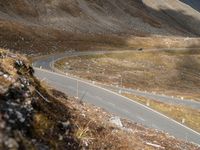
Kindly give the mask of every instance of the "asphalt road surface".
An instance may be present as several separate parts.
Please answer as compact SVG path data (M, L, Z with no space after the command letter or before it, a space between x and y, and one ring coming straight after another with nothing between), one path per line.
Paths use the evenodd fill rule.
M90 103L105 109L109 112L121 117L131 120L134 122L140 123L148 127L157 129L168 133L178 138L192 142L200 145L200 134L197 132L169 118L143 105L131 100L116 93L102 88L87 82L56 73L52 72L51 64L52 66L52 61L56 60L65 56L74 55L83 55L92 54L89 52L73 52L71 53L59 54L41 59L33 64L35 67L35 76L47 82L56 89L61 91L71 96L75 96L83 99L83 101ZM95 52L99 54L104 52ZM39 69L38 67L42 67L44 69Z
M107 88L105 89L111 89L116 92L122 91L120 92L125 93L129 93L133 94L137 96L140 96L151 99L152 100L165 103L173 105L182 106L184 106L189 107L195 109L199 109L200 111L200 102L195 101L193 100L177 98L164 95L152 93L141 91L133 89L125 88L111 86L107 86L103 85Z
M200 109L200 102L195 101L193 100L177 98L173 98L169 96L156 94L142 91L139 91L134 89L130 89L118 87L113 86L103 85L104 87L108 89L112 89L113 91L117 92L120 90L122 90L122 92L129 92L135 95L140 96L151 99L157 101L169 104L176 105L180 105L196 109ZM52 68L53 64L52 63L56 61L65 57L76 56L91 55L95 55L107 53L112 53L108 51L95 51L81 52L71 51L73 52L68 52L60 54L55 54L51 56L45 57L35 62L34 61L34 66L39 68L41 67L44 69L52 71L56 71ZM123 53L120 51L116 51L114 52ZM181 49L176 49L179 50L183 50ZM163 50L165 50L164 48Z

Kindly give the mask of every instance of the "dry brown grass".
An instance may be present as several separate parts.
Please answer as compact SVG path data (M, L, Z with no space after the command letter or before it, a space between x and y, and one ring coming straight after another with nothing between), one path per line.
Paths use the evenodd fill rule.
M1 0L0 3L1 9L2 9L1 11L7 12L7 10L9 14L9 10L12 10L12 12L23 17L38 17L38 15L37 11L36 11L34 6L31 5L31 3L27 3L26 1L22 0L16 0L12 1L8 0L3 0L3 1Z
M16 75L16 78L26 77L30 82L30 86L29 86L31 94L29 98L21 97L22 102L31 100L31 106L34 110L34 112L28 120L30 121L30 126L25 127L24 131L28 131L28 134L22 133L20 139L22 139L20 145L26 149L38 149L36 144L31 139L43 146L44 145L54 149L80 149L84 147L88 149L107 149L111 150L122 149L132 149L133 147L136 149L145 149L150 150L155 148L145 143L147 142L157 144L168 149L181 149L186 148L190 150L197 148L195 145L175 139L164 133L155 131L155 130L145 128L141 126L122 119L123 124L125 128L132 129L133 132L129 132L119 128L109 122L111 115L99 108L83 103L71 98L60 92L50 88L45 84L41 84L38 80L26 73L22 72L18 73L13 69ZM10 73L13 64L12 60L11 63L7 63L7 67L3 70ZM43 96L49 100L48 103L33 90L37 89ZM60 127L60 123L64 123L69 122L66 130ZM5 97L0 90L1 104L6 101ZM0 86L6 86L5 89L10 87L1 82ZM20 55L16 55L15 59L21 59ZM20 131L16 131L20 133L24 126L20 126ZM13 136L19 141L19 136ZM14 130L9 130L9 132L17 132ZM8 59L12 59L8 54ZM16 102L15 98L13 101ZM15 80L16 82L20 80ZM12 92L14 90L13 86Z
M200 71L199 69L200 63L199 59L200 57L200 50L191 50L169 51L149 51L145 52L145 50L141 52L135 51L131 52L100 55L96 56L90 56L76 57L64 59L58 62L55 66L63 70L75 75L80 76L84 78L101 82L116 85L120 85L120 77L122 74L123 86L138 89L157 92L175 96L194 99L198 101L200 97L199 93L200 79L199 75ZM66 62L68 63L66 66Z
M147 3L140 0L119 0L118 2L112 1L98 1L86 0L82 1L72 0L43 0L40 4L36 1L22 0L17 0L13 1L7 0L0 0L0 7L2 12L9 15L7 16L1 13L0 18L5 18L8 20L19 21L25 24L44 25L49 27L58 28L61 30L65 30L75 32L89 33L100 34L108 33L132 35L142 36L157 35L163 36L167 35L184 36L194 36L199 33L198 26L199 20L199 16L197 12L192 10L178 2L172 5L173 9L166 8L157 10L152 8L155 4ZM192 26L188 23L184 23L186 19L192 22ZM178 11L178 8L182 8L185 13ZM162 4L168 5L168 0ZM189 15L187 13L189 12L194 12Z
M51 28L38 26L29 26L22 24L18 22L14 22L10 21L0 20L1 27L0 34L0 38L1 42L0 43L0 47L5 48L14 49L12 50L17 50L22 53L35 54L45 54L49 53L69 50L73 49L78 50L88 50L109 49L122 48L127 47L126 43L123 38L120 37L116 35L104 35L84 34L72 33Z
M78 6L78 2L76 1L71 1L67 0L69 1L61 1L58 3L58 7L62 10L66 12L72 16L75 17L79 17L81 14L81 10Z
M129 35L103 34L78 33L74 33L60 30L60 29L44 26L37 26L33 24L27 24L15 21L0 19L1 28L0 33L0 47L5 48L16 50L23 53L39 55L43 54L69 50L73 49L76 50L115 50L136 49L141 47L146 48L150 48L173 47L199 47L200 39L198 38L189 39L185 38L161 37L133 37ZM142 36L140 33L136 36Z
M83 4L75 0L70 0L64 1L60 0L46 1L39 3L35 1L21 0L12 1L6 0L0 0L1 15L0 16L0 47L11 49L30 54L45 54L49 52L53 52L64 51L72 49L79 50L101 50L116 49L120 50L129 49L133 49L141 47L148 48L171 47L199 47L200 39L179 38L184 35L193 36L193 30L187 29L189 24L177 25L177 22L172 19L161 12L150 9L140 0L133 1L129 0L121 0L116 3L112 1L93 1L87 0L83 1ZM171 24L162 19L163 15ZM182 18L188 18L183 13ZM180 37L171 37L168 35L174 35ZM153 36L155 35L160 35L160 37ZM166 10L165 13L171 13Z
M148 105L149 107L154 109L172 118L181 123L182 123L183 119L185 120L184 123L184 124L193 129L199 132L200 132L200 110L190 109L192 108L181 106L177 106L164 103L149 99L142 97L137 96L130 94L122 94L129 98L139 102L145 105Z

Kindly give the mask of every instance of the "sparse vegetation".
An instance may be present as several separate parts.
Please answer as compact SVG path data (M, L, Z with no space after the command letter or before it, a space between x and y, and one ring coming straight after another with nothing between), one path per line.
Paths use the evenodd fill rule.
M112 116L101 109L78 101L72 98L67 97L66 95L47 86L48 85L43 86L39 81L32 76L32 72L29 67L28 62L25 57L23 57L18 54L13 54L7 51L1 50L1 55L3 51L6 55L1 56L0 67L1 74L0 76L1 80L7 80L6 84L1 81L0 88L0 96L1 100L0 105L1 110L0 113L0 137L5 137L0 140L0 149L5 149L10 148L15 150L20 148L27 149L80 149L84 148L89 149L132 149L133 147L137 149L154 149L153 144L168 149L181 149L186 148L192 150L198 148L195 145L175 139L164 133L156 131L152 129L148 129L141 126L122 119L123 126L129 130L124 130L110 123L109 120ZM43 97L47 98L49 102L45 101L35 90L36 89L41 93ZM8 117L2 117L6 115Z
M102 55L96 55L76 57L72 57L61 60L54 65L65 72L82 77L87 79L104 83L109 84L121 86L121 77L123 83L122 83L124 87L137 89L149 91L154 91L158 93L191 99L199 101L200 96L199 93L200 79L199 75L200 71L199 69L200 65L200 50L195 50L159 51L144 51L138 52L138 51L119 53L114 53Z
M199 26L199 16L196 11L188 16L188 15L182 12L187 12L188 8L181 4L177 5L186 11L181 12L172 11L167 9L158 11L151 8L144 2L140 0L120 0L116 3L109 1L92 1L86 0L79 2L76 0L46 0L48 1L43 0L41 3L31 0L12 1L8 0L0 0L0 22L1 26L0 31L0 47L19 51L19 52L28 54L28 56L39 55L61 51L72 50L98 50L119 49L117 50L144 48L177 47L199 47L200 39L198 38L186 38L186 36L191 37L195 37L200 33ZM191 20L192 24L188 23L185 23L185 20ZM178 16L177 19L173 17Z
M140 125L121 118L123 128L117 127L109 121L112 115L97 107L81 102L54 89L45 83L35 78L33 74L34 71L28 60L34 60L47 54L77 50L81 51L92 50L139 50L127 53L94 56L74 57L61 60L56 64L57 68L77 76L109 84L117 85L145 90L152 91L194 99L200 102L200 65L200 51L151 51L145 52L149 48L180 48L184 47L191 48L199 48L200 42L200 17L197 6L190 0L190 8L185 1L162 1L158 0L154 3L150 0L68 0L0 0L0 150L41 150L56 149L61 150L68 149L72 150L83 149L106 149L110 150L127 149L143 149L147 150L160 149L185 149L189 150L200 149L197 145L182 141L162 132L146 128ZM187 125L199 131L199 111L186 108L171 106L169 111L164 103L152 102L150 106L180 121L184 117ZM146 103L146 99L136 97L140 103ZM27 54L22 56L18 53Z
M148 107L152 108L168 116L169 117L174 119L181 123L182 123L191 128L199 132L200 132L200 110L190 109L192 108L181 106L177 106L164 103L149 99L147 99L143 97L136 96L131 94L124 93L123 95L129 98L139 102L145 105L148 105Z

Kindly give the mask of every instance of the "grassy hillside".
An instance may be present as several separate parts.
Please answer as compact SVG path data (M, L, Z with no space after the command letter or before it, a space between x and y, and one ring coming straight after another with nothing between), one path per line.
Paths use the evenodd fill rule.
M131 148L152 150L158 147L162 149L187 149L189 150L198 149L198 147L190 143L176 139L162 132L151 129L147 129L140 125L132 123L121 118L122 127L110 121L114 116L97 107L91 106L64 94L49 87L43 82L41 82L32 76L34 71L29 64L27 59L23 56L18 54L14 54L6 50L0 49L0 55L1 59L0 64L0 142L0 149L16 150L21 149L28 150L33 149L37 150L42 149L69 149L73 150L82 149L107 149L111 150L124 149L133 149Z
M0 0L0 47L26 51L29 53L48 51L54 52L59 50L74 49L84 50L89 49L93 50L100 49L123 48L121 49L138 47L138 43L143 42L145 47L151 47L148 45L160 45L164 47L169 44L164 42L141 39L138 40L133 37L158 37L162 38L183 37L198 37L200 31L199 27L200 21L200 13L187 4L176 0L172 2L168 0L161 3L157 0L153 3L147 0L143 1L139 0L100 0L96 1L86 0L69 0L65 1L61 0ZM183 44L187 45L184 40L179 45ZM193 44L189 44L190 47Z
M199 73L200 73L199 67L200 65L200 52L198 49L194 50L190 50L154 51L149 51L144 49L142 52L136 51L120 53L114 53L102 55L86 56L67 58L61 60L57 62L56 66L60 69L65 72L85 78L94 81L98 81L103 83L116 85L120 86L121 75L123 79L123 86L130 88L138 89L157 92L163 94L188 98L193 99L200 101L199 89L200 83Z
M69 0L65 1L61 0L55 0L45 1L47 0L37 1L20 0L10 1L6 0L6 1L1 0L0 4L1 12L1 18L8 20L13 20L26 23L30 25L35 25L35 24L48 26L62 30L74 32L107 34L110 33L126 33L136 35L138 34L143 35L187 35L195 35L200 33L200 30L196 24L198 25L200 20L200 14L189 8L183 5L180 1L176 0L172 2L168 0L161 3L160 1L156 0L152 3L153 2L147 0L143 1L139 0L114 0L110 1L106 0L93 1L89 0Z

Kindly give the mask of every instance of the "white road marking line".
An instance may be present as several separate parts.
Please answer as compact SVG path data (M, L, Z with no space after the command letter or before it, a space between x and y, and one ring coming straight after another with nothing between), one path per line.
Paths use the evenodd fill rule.
M96 85L94 85L85 81L83 81L79 79L73 78L75 77L70 77L54 72L53 72L46 70L34 67L37 71L38 70L49 73L53 74L67 78L74 80L78 80L78 81L89 85L103 90L118 96L123 98L127 100L132 102L133 103L137 104L145 108L146 109L151 111L171 121L191 131L200 136L200 133L199 133L188 127L170 118L161 113L154 110L144 105L130 99L124 96L118 94L114 92L104 88L100 87Z

